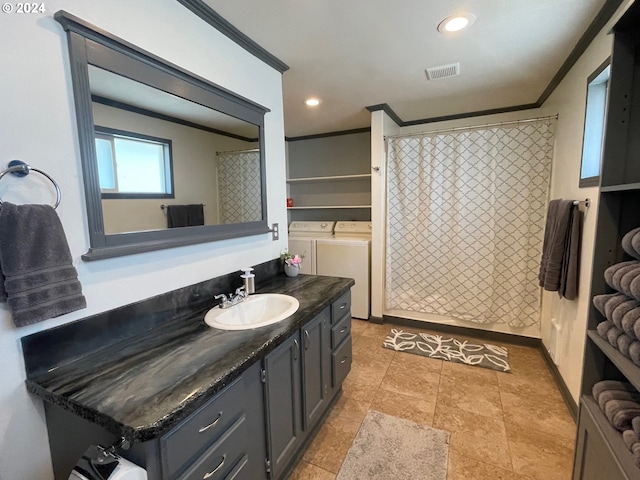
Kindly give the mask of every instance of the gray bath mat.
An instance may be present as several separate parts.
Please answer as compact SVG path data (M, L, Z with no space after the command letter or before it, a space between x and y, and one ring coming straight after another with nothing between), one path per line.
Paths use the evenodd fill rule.
M440 359L448 361L487 368L504 372L511 372L508 360L508 352L506 348L489 344L475 344L449 337L444 337L440 335L424 333L415 333L391 328L391 333L385 339L383 347L393 350L411 353L436 359Z
M377 480L415 479L428 480L446 480L447 470L449 433L375 411L369 410L335 480L354 480L358 479Z

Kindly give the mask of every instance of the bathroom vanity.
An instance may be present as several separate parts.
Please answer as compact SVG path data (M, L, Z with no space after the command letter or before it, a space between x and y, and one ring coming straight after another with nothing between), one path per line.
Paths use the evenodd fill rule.
M214 305L213 294L232 291L237 275L209 281L22 338L29 391L45 400L45 410L56 479L66 479L77 460L90 444L110 445L123 438L132 443L130 449L117 452L147 469L149 480L188 479L281 479L287 474L332 405L351 366L350 293L353 279L302 275L292 278L277 273L273 263L257 267L257 279L275 273L257 286L258 293L282 293L295 297L301 305L296 313L279 323L251 330L229 331L215 329L204 324L204 314Z

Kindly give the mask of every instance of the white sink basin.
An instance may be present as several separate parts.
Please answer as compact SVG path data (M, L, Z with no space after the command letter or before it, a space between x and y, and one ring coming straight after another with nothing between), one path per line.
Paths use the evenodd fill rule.
M205 316L205 323L212 327L227 330L240 330L257 328L278 322L287 318L297 311L300 305L296 298L281 294L253 294L237 305L224 309L217 307L208 311Z

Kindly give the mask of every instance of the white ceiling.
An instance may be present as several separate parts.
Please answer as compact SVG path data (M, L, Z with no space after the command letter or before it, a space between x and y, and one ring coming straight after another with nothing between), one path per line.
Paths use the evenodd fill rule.
M405 121L535 103L543 92L604 4L604 0L278 0L204 0L210 7L258 44L291 68L283 74L285 129L287 138L368 127L371 115L364 107L386 103ZM458 12L471 12L478 18L472 28L453 34L443 35L435 29L443 18ZM423 70L428 67L460 62L460 76L428 81ZM314 110L303 104L308 96L318 96L323 103Z

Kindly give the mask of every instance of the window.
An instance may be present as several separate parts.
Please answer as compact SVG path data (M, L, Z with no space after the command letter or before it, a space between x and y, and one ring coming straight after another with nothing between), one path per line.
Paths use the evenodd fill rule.
M102 198L173 198L173 181L171 151L171 140L157 138L129 132L100 127L95 127L95 139L99 179Z
M605 127L607 96L610 72L610 59L603 63L588 79L587 97L581 167L579 187L597 186L599 183L600 167Z

